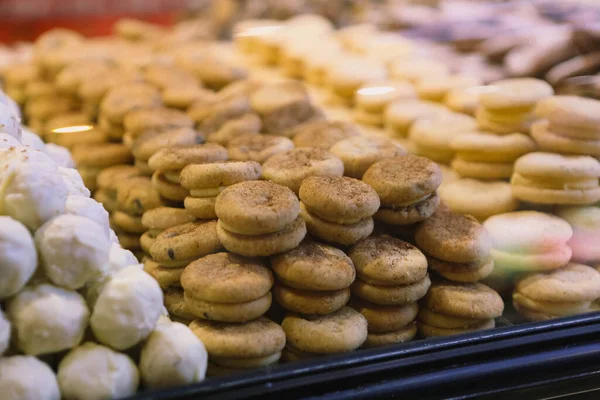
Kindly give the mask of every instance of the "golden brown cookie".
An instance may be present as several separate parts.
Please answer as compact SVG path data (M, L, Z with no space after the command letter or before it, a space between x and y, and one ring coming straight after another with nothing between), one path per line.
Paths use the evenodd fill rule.
M263 126L261 120L255 113L247 113L223 123L218 129L218 130L208 135L207 142L216 143L226 146L229 142L237 137L247 134L258 134Z
M101 114L113 123L122 123L126 114L137 109L160 106L161 100L159 91L153 86L146 83L129 83L127 84L115 87L109 90L102 100L100 107Z
M503 301L497 292L483 284L479 283L457 283L446 281L440 281L432 284L422 303L423 307L427 308L432 311L452 317L475 319L485 320L500 317L502 314L504 307Z
M145 212L142 217L142 224L149 229L158 230L163 230L172 227L195 221L196 218L186 210L179 208L162 206Z
M225 186L229 186L241 182L255 180L259 179L262 171L260 164L253 161L226 161L224 162L218 162L203 164L190 164L183 169L180 175L180 180L181 184L184 188L191 189L219 188Z
M184 206L187 211L199 219L216 219L217 215L215 211L216 197L209 197L199 198L187 196L184 200Z
M163 148L174 147L187 147L205 143L204 134L191 128L172 128L151 137L146 137L146 135L142 135L138 141L134 142L132 153L136 159L147 161L151 156Z
M134 138L146 131L159 131L180 128L193 128L193 121L187 114L182 111L174 109L162 107L152 107L134 110L126 114L124 120L123 124L126 131L132 134Z
M294 148L293 142L288 138L281 136L265 134L243 134L229 141L227 147L230 159L238 161L255 161L262 164L269 158L274 155L279 153L283 153Z
M363 348L368 348L384 346L399 343L403 343L412 340L417 334L417 322L412 322L398 330L390 332L380 333L375 333L369 332L367 338L363 344Z
M116 186L117 200L122 211L132 214L141 215L145 212L160 206L165 205L161 199L159 194L153 186L150 178L141 176L137 176L118 182Z
M207 301L194 298L186 295L184 291L184 298L189 311L198 318L203 319L235 323L241 323L253 320L265 314L271 305L272 299L271 291L257 299L242 303L220 303Z
M327 242L345 245L351 245L362 239L366 238L373 232L374 226L373 218L369 217L363 219L353 224L340 224L327 221L315 215L308 211L304 203L300 203L300 214L306 223L307 230L313 236Z
M148 161L148 165L155 171L179 171L189 164L195 164L217 162L227 160L228 155L226 149L219 145L211 143L187 147L164 148L152 155Z
M366 300L379 305L404 305L413 303L425 296L431 284L428 274L424 279L408 285L394 286L373 285L358 279L351 285L352 294Z
M114 192L117 186L120 182L128 179L132 177L136 177L141 175L141 171L137 168L133 166L129 165L116 165L104 169L98 174L97 179L97 184L99 188L104 189L110 192Z
M110 224L113 229L122 231L130 233L142 233L146 231L146 227L142 223L141 217L120 211L115 211L110 217Z
M143 262L144 266L144 271L151 275L159 284L163 289L174 288L172 287L179 288L181 299L183 302L183 294L181 287L180 279L185 267L179 268L166 268L148 257L146 257ZM166 295L165 297L165 303L166 301Z
M487 260L465 263L456 263L440 260L433 257L428 258L430 267L441 276L449 280L459 282L476 282L484 279L492 273L494 269L494 262L491 257Z
M188 264L190 261L217 251L222 248L222 246L217 236L216 227L217 221L207 221L205 222L193 222L169 228L158 235L150 250L153 259L165 266L172 266L176 267Z
M292 136L295 147L313 147L328 150L339 141L353 137L359 136L361 133L358 126L350 122L342 121L330 121L325 120L321 121L315 121L303 124L297 128L293 129L293 134L285 136Z
M385 159L405 155L406 153L403 147L389 139L376 137L367 137L361 135L342 140L337 142L330 148L330 152L340 158L344 165L344 175L355 178L361 179L368 168L376 162Z
M180 288L171 288L164 291L164 300L165 306L170 315L187 320L195 320L194 315L189 312L185 303L184 299L183 290Z
M417 316L419 309L417 303L410 303L405 305L395 306L386 306L378 305L357 297L355 297L350 301L350 306L363 315L367 320L369 333L381 333L394 332L400 330L413 322Z
M72 155L75 162L78 167L86 166L87 167L108 167L123 164L128 164L133 160L130 151L124 145L115 143L105 143L103 144L96 144L92 146L86 145L78 145L73 148Z
M344 307L350 298L350 290L347 288L339 290L327 291L312 291L290 288L280 284L276 284L273 289L273 295L278 303L286 310L303 314L318 315L330 314Z

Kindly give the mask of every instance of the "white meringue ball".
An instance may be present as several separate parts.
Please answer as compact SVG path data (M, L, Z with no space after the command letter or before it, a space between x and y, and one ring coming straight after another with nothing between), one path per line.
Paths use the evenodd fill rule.
M16 114L14 110L11 106L4 103L0 103L0 133L6 133L12 136L21 142L22 138L21 128L20 121L20 117Z
M134 265L125 268L114 275L112 279L105 284L95 304L90 321L91 327L98 341L117 350L123 350L131 347L147 337L154 328L161 312L163 304L163 293L157 282L148 274L144 272L141 265Z
M20 143L17 139L10 135L6 133L0 133L0 149L5 149L16 146L20 146L21 144Z
M75 168L75 163L71 155L71 152L65 147L61 146L51 143L47 143L44 147L43 151L48 155L56 162L59 167L70 168Z
M139 368L143 381L148 388L162 388L204 381L207 366L208 354L202 342L186 325L175 322L158 324L146 341L141 351Z
M113 229L111 229L110 232L110 241L111 243L120 245L118 237Z
M64 208L68 191L56 164L51 158L44 153L26 146L20 146L0 150L0 208L0 214L10 216L26 225L29 229L34 230L38 228L49 219L64 212Z
M12 323L17 346L23 353L31 355L38 355L54 353L75 347L81 342L89 320L89 310L83 298L79 293L47 284L42 284L26 288L18 294L8 303L7 314Z
M33 239L28 229L21 223L9 217L4 216L0 216L0 300L1 300L12 296L22 289L35 272L37 265L37 253Z
M58 167L58 170L62 177L63 181L66 185L68 190L68 196L77 196L90 197L90 192L85 185L81 176L77 170L73 168L62 167Z
M0 393L3 400L58 400L61 398L58 384L55 374L49 366L36 358L31 356L11 356L13 357L0 358Z
M0 308L0 355L2 355L8 348L10 344L11 330L11 323L6 317Z
M22 134L21 143L22 145L31 147L37 150L44 151L45 146L43 141L36 133L24 127L22 129Z
M52 219L42 226L35 234L35 240L40 256L41 264L49 279L57 285L71 289L78 289L105 274L109 257L109 242L103 228L95 222L85 217L64 214Z
M92 198L80 196L68 196L66 201L65 210L65 214L85 217L95 222L101 226L106 236L107 242L110 240L110 234L109 215L108 213L101 204Z
M120 398L135 394L139 383L139 373L133 361L126 355L117 352L107 347L91 342L87 342L69 352L60 363L58 369L58 382L64 399L91 400L98 400Z

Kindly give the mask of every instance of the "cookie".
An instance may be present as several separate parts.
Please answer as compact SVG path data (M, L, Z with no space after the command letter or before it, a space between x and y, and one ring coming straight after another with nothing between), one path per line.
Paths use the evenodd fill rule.
M97 144L102 144L108 142L108 137L106 133L101 130L90 125L80 125L80 127L75 128L71 126L59 128L55 128L51 131L46 128L47 132L44 138L47 143L51 143L71 149L78 145L93 146Z
M596 157L600 157L600 134L598 139L579 139L561 135L552 131L547 120L539 120L532 124L531 129L531 134L542 151L571 154L586 155Z
M125 249L133 251L141 249L140 238L139 234L133 234L120 231L117 231L116 234L119 244Z
M380 81L385 80L388 74L385 65L378 61L369 59L365 57L356 56L350 57L347 56L341 59L334 59L327 67L326 79L327 85L333 94L337 95L349 104L353 104L355 91L367 82Z
M438 118L449 113L448 109L437 103L413 99L401 99L393 102L388 105L385 111L385 124L386 130L390 131L394 136L405 137L407 136L411 127L416 120Z
M600 200L600 188L597 183L600 176L600 162L588 156L564 156L550 153L536 152L521 156L515 163L515 171L511 179L513 195L520 200L543 204L591 204Z
M151 275L159 284L161 288L166 289L174 287L181 288L180 278L185 268L165 268L155 261L147 257L143 260L144 267L144 271ZM179 288L181 300L183 302L183 292ZM165 297L165 303L166 301L166 295ZM182 315L181 317L186 317Z
M97 202L101 203L104 208L110 213L118 210L120 206L116 199L115 195L110 193L106 190L101 189L97 189L93 195L93 197Z
M185 210L194 216L199 219L216 219L217 215L215 211L216 197L210 197L198 198L189 196L184 199L184 204Z
M264 256L268 256L284 252L295 248L304 238L306 234L306 225L302 217L297 219L277 232L250 236L231 232L225 229L219 219L217 227L218 238L223 245L228 251L250 257Z
M361 314L348 307L345 307L332 314L321 316L302 316L290 314L283 319L282 327L286 335L288 344L302 351L321 354L337 353L351 351L361 346L367 336L367 321Z
M457 328L446 328L433 326L422 322L418 322L418 330L420 334L424 337L439 337L455 335L478 331L492 329L495 327L495 322L492 318L487 320L476 321L471 325L465 327Z
M456 282L475 282L483 280L491 274L494 268L494 263L491 257L487 260L470 263L456 263L440 260L432 257L428 259L430 267L441 276L449 280Z
M341 140L361 135L360 131L356 125L350 122L342 121L330 121L325 120L321 121L316 121L303 124L294 130L293 141L295 147L309 147L320 148L328 151L333 145Z
M142 175L139 169L133 166L129 165L115 165L104 169L98 174L97 179L97 184L99 188L104 189L110 192L114 192L117 187L119 182L126 180L132 177L136 177Z
M117 183L115 188L117 201L121 210L130 214L141 215L148 210L164 205L159 194L154 187L150 178L139 176L135 176Z
M501 316L504 308L504 304L498 293L485 285L480 283L457 283L446 281L439 281L432 284L427 294L423 299L422 306L432 311L446 316L479 320L486 320L496 318Z
M174 201L178 202L182 201L190 195L189 191L178 184L173 182L167 178L165 173L160 171L156 171L152 176L152 183L154 187L163 198Z
M286 285L276 284L273 289L273 295L278 303L286 310L303 314L318 315L323 315L330 314L344 307L350 298L350 289L347 288L338 290L326 291L311 291L286 287Z
M184 299L188 309L196 318L233 323L242 323L256 319L265 314L271 305L272 299L271 291L257 299L242 303L219 303L202 300L190 297L184 292Z
M405 81L380 81L378 82L369 82L361 86L356 92L354 99L356 107L367 112L381 115L385 111L385 107L390 103L399 99L411 99L417 97L415 89L411 84Z
M572 260L590 265L600 262L600 255L594 239L598 237L600 226L600 208L593 206L584 206L580 207L566 207L559 209L556 213L557 216L563 219L570 224L573 230L573 235L567 243L573 252Z
M374 285L390 286L401 285L409 285L419 282L427 276L427 260L421 251L412 245L399 239L384 235L382 236L372 236L360 241L351 248L348 253L356 268L357 275L361 280Z
M161 104L161 98L158 89L151 85L144 83L130 83L111 88L103 98L100 104L100 111L111 123L122 123L126 114L137 109L158 106Z
M185 269L181 278L181 284L187 296L191 298L214 302L232 304L242 303L258 299L267 294L273 285L273 276L270 270L258 259L253 259L242 257L229 253L217 253L208 255L190 263Z
M386 138L358 136L355 136L350 138L338 141L330 148L330 152L341 159L344 165L344 175L355 178L360 179L369 167L376 162L388 158L406 155L406 152L402 146Z
M513 295L513 302L518 311L523 313L526 318L534 320L547 319L587 312L592 302L600 296L600 273L589 266L569 262L565 267L546 273L532 274L517 282Z
M417 303L410 303L405 305L395 306L383 306L372 303L355 296L350 302L350 306L363 315L368 320L368 329L369 333L382 333L395 332L400 330L413 322L417 315L419 308Z
M158 234L160 234L161 230L148 230L141 235L139 239L140 244L141 248L146 254L150 254L150 249L152 245L155 241Z
M153 230L162 230L187 223L194 222L196 218L186 210L179 208L162 206L145 212L142 217L142 224L147 228Z
M327 242L345 245L351 245L362 239L367 237L373 232L374 226L373 218L369 217L363 219L355 223L349 224L340 224L331 222L324 220L310 212L303 203L300 203L300 214L302 218L306 223L306 227L309 233L313 236Z
M196 318L188 310L184 300L183 290L180 288L170 288L164 292L164 299L165 307L169 313L169 315L174 317L192 321Z
M492 246L492 241L489 235L482 225L473 217L450 212L438 211L430 218L426 220L417 228L415 236L416 243L423 252L438 259L458 263L467 263L475 261L488 260Z
M218 130L212 133L207 138L207 142L216 143L226 146L228 142L239 136L246 134L258 134L261 130L262 126L262 122L258 115L251 113L247 113L245 114L225 122Z
M146 231L146 227L142 223L141 217L134 215L128 214L121 211L115 211L110 218L111 226L116 230L120 230L125 232L134 233L142 233Z
M439 192L441 198L450 208L455 213L472 215L481 222L494 215L515 211L519 205L518 200L513 196L511 185L505 182L483 182L478 180L465 178L454 181L440 187Z
M379 209L380 203L378 195L368 184L352 178L335 176L312 176L305 179L302 183L299 190L299 196L304 205L309 212L329 222L341 224L353 224L370 217Z
M475 76L464 75L460 75L443 76L437 76L426 79L419 80L415 86L416 91L421 99L438 102L443 102L448 92L454 89L467 88L476 87L482 85L481 79Z
M229 159L237 161L254 161L262 164L269 158L279 153L283 153L294 148L293 142L286 137L266 134L243 134L228 142L227 149L229 153Z
M528 136L518 133L513 133L505 135L497 135L480 132L461 134L450 141L451 148L456 152L457 157L464 161L470 161L490 163L494 165L497 163L511 163L523 155L535 151L537 147L534 141Z
M195 320L190 326L191 331L202 340L211 358L251 359L264 357L281 352L285 345L286 341L285 333L280 326L266 318L262 317L243 324L231 324L202 320Z
M412 340L417 334L417 322L411 322L397 331L382 333L368 333L367 338L363 344L362 348L370 348L391 345L389 344L403 343Z
M440 198L436 191L430 195L418 202L410 205L396 208L394 207L381 207L374 216L375 220L391 225L412 225L430 217L438 207L440 203Z
M180 109L189 109L196 101L209 101L213 100L216 101L216 97L215 93L198 85L198 84L187 86L182 86L180 84L168 86L163 89L161 94L163 102L165 106Z
M168 129L155 136L146 138L142 135L145 139L134 142L132 149L132 153L136 160L142 160L147 161L154 154L163 148L174 147L187 147L205 143L205 139L204 134L191 128L171 128L173 129Z
M209 135L219 130L222 126L228 122L244 115L252 112L250 102L247 96L240 96L227 99L218 100L211 104L203 104L198 109L198 104L194 104L188 113L196 122L199 129Z
M394 305L404 305L413 303L425 296L432 282L427 274L425 278L411 284L391 286L387 285L376 285L368 283L358 278L352 285L351 290L353 295L369 301L375 304L387 306Z
M598 112L600 109L599 103L597 100L575 96L552 96L539 101L536 106L535 112L538 117L548 120L550 130L554 131L561 136L568 137L575 139L592 140L597 140L600 136Z
M142 73L145 80L155 86L163 90L168 87L173 86L190 86L197 85L198 82L192 73L172 65L155 64L151 64L146 66L142 69Z
M551 86L544 81L533 78L514 78L512 79L507 79L496 82L490 86L489 90L480 94L479 99L481 104L487 109L514 109L525 108L534 106L537 102L545 98L553 95L553 90Z
M453 111L463 113L468 115L475 116L475 112L479 105L479 95L489 89L487 86L473 86L475 87L461 88L456 88L449 91L444 98L444 104Z
M180 174L180 181L182 186L188 190L219 188L225 186L229 186L241 182L255 180L259 179L262 171L260 164L253 161L232 161L228 162L219 162L203 164L192 164L185 167Z
M179 171L189 164L195 164L216 162L228 160L227 150L220 145L208 143L189 147L164 148L152 155L148 161L149 167L156 171Z
M121 144L113 143L104 143L102 144L96 144L92 146L86 145L77 145L72 150L72 156L77 166L94 167L102 168L117 165L130 163L132 159L130 151L126 147Z
M332 291L347 288L354 281L356 274L352 260L342 251L334 247L305 239L297 248L270 258L271 267L280 282L289 287L297 289L315 291Z
M162 233L158 235L150 250L153 259L165 266L178 266L187 265L190 261L217 251L222 248L222 246L217 236L216 227L217 221L209 221L207 222L192 222L166 229Z
M285 187L272 182L264 181L247 181L230 186L218 195L215 207L222 228L229 232L244 235L262 235L280 231L297 219L299 212L299 204L298 200L292 191Z
M390 75L396 79L407 80L410 82L416 83L416 82L434 77L447 77L450 71L446 65L442 62L437 60L425 58L412 58L408 59L404 58L399 58L390 64Z

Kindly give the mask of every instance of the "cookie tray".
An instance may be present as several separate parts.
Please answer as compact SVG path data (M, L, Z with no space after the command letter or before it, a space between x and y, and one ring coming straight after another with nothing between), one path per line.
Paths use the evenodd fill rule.
M285 399L300 398L363 399L398 397L404 399L416 398L420 400L446 398L465 399L505 399L512 396L516 399L560 398L581 391L580 397L568 398L600 398L600 312L543 322L514 325L504 318L497 321L498 329L442 338L422 340L376 349L371 349L260 369L228 377L210 378L202 383L163 391L142 392L130 400L151 399L155 400L269 398Z

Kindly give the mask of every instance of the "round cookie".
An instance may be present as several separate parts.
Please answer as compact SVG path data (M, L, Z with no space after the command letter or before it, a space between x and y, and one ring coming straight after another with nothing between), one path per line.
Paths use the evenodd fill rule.
M600 136L600 129L597 128L600 123L600 104L597 100L576 96L553 96L544 99L538 102L535 109L536 115L541 118L548 119L552 128L555 124L561 127L570 127L566 132L572 132L574 138L589 139L598 139Z
M284 153L276 154L263 163L263 178L288 187L297 194L303 180L310 176L325 176L329 175L338 176L342 176L344 167L342 161L330 153L322 149L310 148L297 148Z
M367 321L361 314L348 307L344 307L332 314L321 316L302 316L291 314L285 317L282 323L282 327L285 332L288 344L303 351L313 353L336 353L350 351L360 347L367 337Z
M264 181L247 181L230 186L218 195L215 205L215 210L219 218L219 222L223 228L230 232L242 235L258 235L278 232L288 225L294 222L298 216L299 210L299 203L297 198L290 189L272 182Z
M100 108L101 113L112 123L119 123L123 122L125 115L130 112L137 109L161 105L161 98L158 89L151 85L139 82L140 83L131 83L114 87L108 91L101 101Z
M357 275L360 279L374 285L392 286L399 285L408 285L416 283L424 279L427 274L427 260L422 252L414 246L402 240L383 235L369 237L357 243L349 250L348 254L355 266Z
M363 85L356 91L355 98L356 107L367 112L380 114L384 112L386 105L398 99L414 98L418 97L413 86L409 83L405 81L381 81L377 82L369 82Z
M264 357L280 352L284 348L286 341L285 333L280 326L264 317L254 320L243 324L229 324L220 322L201 320L196 320L189 325L193 333L201 339L211 357L244 359Z
M342 140L360 135L360 131L356 125L350 122L340 121L330 121L324 120L322 121L316 121L303 124L299 128L294 129L293 140L295 147L309 147L320 148L326 150L330 149L334 144Z
M262 164L268 159L276 154L286 152L294 148L293 142L288 138L281 136L265 134L243 134L229 141L227 148L231 160L242 161L254 161Z
M178 184L173 182L167 178L164 172L160 171L155 171L152 176L152 183L154 187L158 192L160 196L168 200L179 202L183 201L185 198L189 196L189 191Z
M324 241L346 245L351 245L362 239L367 237L373 232L374 226L373 218L369 217L352 224L340 224L327 221L322 219L308 211L303 203L300 203L300 214L302 218L306 223L307 230L312 235Z
M218 238L222 244L228 251L250 257L268 256L284 252L296 248L306 235L307 228L303 219L299 217L298 218L277 232L250 236L231 232L223 227L221 220L218 221L217 228L217 232Z
M551 152L574 154L588 155L596 157L600 157L600 134L598 139L579 139L563 136L553 132L547 120L541 120L533 123L531 127L531 135L536 141L541 150Z
M458 136L451 140L450 146L462 160L471 161L493 163L503 163L512 162L521 156L536 150L536 143L529 137L520 133L512 133L505 135L497 135L479 132L467 133Z
M203 257L189 264L185 269L181 278L181 284L187 295L196 299L222 303L241 303L254 300L263 296L270 290L274 282L272 273L260 260L241 257L230 253L218 253Z
M378 195L368 184L352 178L333 176L313 176L305 179L300 186L299 196L308 211L324 220L340 224L351 224L356 223L365 218L371 217L379 208L380 204Z
M459 263L465 263L487 259L490 253L492 242L490 236L480 223L474 217L443 211L437 211L432 217L424 221L416 230L415 239L418 246L427 254L439 259Z
M342 251L334 247L311 241L306 240L294 249L270 258L271 266L279 281L289 287L303 290L324 291L339 290L350 286L356 275L355 269L351 259Z
M149 167L156 171L171 171L180 170L189 164L207 163L223 161L227 160L228 156L227 150L223 147L217 144L210 143L191 147L169 148L164 148L151 156L148 162Z
M425 158L417 156L408 155L404 156L392 158L380 161L372 165L365 173L362 180L375 189L381 200L382 205L398 205L424 198L435 191L442 181L442 174L437 164Z
M110 217L111 226L116 230L121 230L130 233L144 233L147 229L142 223L141 217L125 213L121 211L115 211Z
M480 320L496 318L501 316L504 308L504 304L499 294L492 289L481 283L457 283L445 281L433 283L423 301L423 306L435 312L449 316L461 318L480 319Z
M485 162L467 161L458 156L452 160L451 165L453 170L463 177L470 178L474 178L482 180L502 180L510 178L512 176L514 168L512 163L491 163Z
M234 323L241 323L253 320L265 314L269 309L272 303L272 297L271 292L257 299L242 303L224 303L212 302L190 297L184 291L184 297L185 303L188 309L196 318Z
M262 127L262 122L258 115L251 113L247 113L223 123L216 131L211 133L207 138L208 142L218 143L222 145L226 146L228 142L236 137L249 133L252 134L258 134Z
M176 267L186 264L195 259L217 251L222 247L216 231L217 221L208 221L206 222L192 222L166 229L162 233L157 236L155 241L152 245L150 253L154 259L164 266L168 266L172 265Z
M417 322L412 322L396 331L383 333L375 333L369 332L365 341L362 347L367 348L386 346L391 344L402 343L412 340L417 334Z
M155 130L156 131L178 128L193 128L193 120L184 112L179 110L163 107L151 107L149 108L144 108L131 111L126 114L123 123L125 130L130 133L135 137L139 136L142 132Z
M106 143L104 144L95 144L94 146L84 145L78 145L73 148L72 155L75 162L78 167L88 166L93 167L108 167L121 164L129 164L132 160L131 153L126 147L121 144L113 143Z
M392 207L381 207L373 217L377 220L392 225L411 225L417 223L426 219L433 215L440 203L440 198L437 192L433 192L432 194L417 202L409 205L396 208Z
M420 334L424 337L439 337L455 335L478 331L482 330L493 329L495 326L495 322L492 318L488 320L485 320L466 327L456 328L445 328L432 326L421 322L418 323L418 329Z
M425 278L412 284L399 286L390 286L374 285L358 279L351 285L352 294L356 296L369 301L375 304L387 306L396 305L406 305L417 301L425 296L432 282L427 274Z
M369 333L381 333L394 332L400 330L413 322L417 316L419 309L418 303L410 303L405 305L395 306L383 306L372 303L355 296L351 301L350 306L363 315L367 320Z
M436 118L449 113L448 109L437 103L414 99L401 99L393 102L388 105L385 112L385 122L386 128L394 134L403 137L407 136L411 127L415 121L423 119Z
M165 289L173 287L181 287L180 279L185 267L181 268L166 268L162 266L158 263L146 256L143 261L144 267L144 271L150 275L158 282L162 289Z
M553 88L546 82L538 79L530 78L513 78L499 81L490 86L490 90L479 94L479 102L487 109L512 109L524 107L530 107L534 105L539 101L545 98L553 95Z
M185 147L203 144L205 140L204 134L191 128L171 128L155 136L146 138L143 134L141 137L143 140L135 141L132 150L132 152L135 158L141 160L147 160L154 154L163 148L172 147Z
M280 284L276 284L273 289L273 294L279 305L288 311L312 315L321 315L330 314L344 307L350 298L350 289L347 288L339 290L329 291L312 291L290 288Z
M141 171L137 168L133 166L129 165L115 165L104 169L98 174L97 179L97 186L102 189L105 189L109 191L115 191L118 183L124 180L141 175Z
M211 372L215 377L214 370L215 365L222 370L230 369L227 372L235 373L241 370L258 368L274 364L278 362L282 354L280 351L269 356L245 359L229 358L212 357L210 362L214 363L211 367Z
M511 184L504 182L484 182L472 179L465 178L454 181L441 186L439 190L440 197L450 208L453 212L461 214L469 214L482 221L493 215L501 214L513 211L517 209L519 205L518 200L513 197L512 193Z
M445 278L457 282L475 282L483 280L491 274L494 268L494 261L490 258L487 262L461 263L454 263L440 260L433 258L429 258L429 264L432 270L436 271L440 275Z
M156 229L161 230L187 223L194 222L196 218L190 213L187 210L179 208L162 206L145 212L142 217L142 224L149 229Z
M116 184L116 198L121 210L128 213L136 215L141 215L148 210L164 205L158 192L154 187L150 178L141 176L137 176L121 181Z
M189 196L184 199L184 206L187 211L194 216L199 219L216 219L217 215L215 211L216 197L198 198Z
M192 164L187 166L181 171L180 178L181 185L185 188L189 189L210 188L217 188L245 181L255 180L259 179L262 171L260 164L253 161L228 161L224 162L219 162L204 164Z
M366 137L361 135L338 141L330 148L330 152L340 158L344 165L344 175L355 178L361 179L368 168L376 162L385 159L405 155L406 151L401 146L386 138L372 137Z

